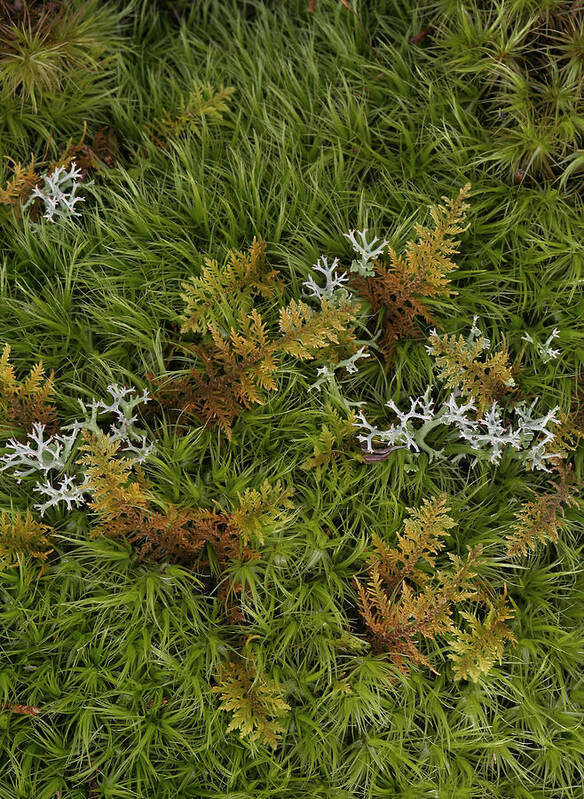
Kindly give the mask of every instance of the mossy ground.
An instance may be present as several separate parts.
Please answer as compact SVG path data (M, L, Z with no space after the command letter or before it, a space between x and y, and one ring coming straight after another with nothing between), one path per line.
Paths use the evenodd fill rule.
M0 710L0 798L5 799L124 799L424 797L446 799L551 799L584 796L582 515L570 508L560 540L519 563L505 559L501 546L519 503L546 481L511 460L464 470L453 459L429 461L423 453L411 468L402 452L373 465L350 459L320 475L302 468L328 415L326 393L310 392L315 365L288 362L279 377L279 391L235 422L231 443L215 429L156 427L157 453L148 468L160 497L176 502L222 502L269 477L295 487L294 523L267 535L261 561L238 566L249 588L246 626L228 621L196 575L174 565L138 563L129 545L88 537L86 512L51 512L58 535L46 567L25 561L0 573L0 701L40 707L34 718ZM222 261L230 248L244 248L260 233L291 297L300 297L311 266L321 253L351 257L343 231L365 227L401 248L434 202L472 181L472 205L453 283L457 296L433 302L433 311L447 332L465 332L477 313L489 335L519 354L525 330L541 336L558 327L561 357L544 365L529 349L524 358L524 390L569 409L584 352L584 226L579 188L535 180L515 184L480 157L488 139L443 60L410 41L425 22L413 3L376 0L361 9L377 58L373 56L353 15L340 3L321 1L310 15L304 3L200 0L176 19L171 4L140 2L111 7L118 33L100 69L64 82L57 94L38 99L38 108L2 93L1 154L23 161L49 146L57 152L72 137L111 124L123 148L118 167L93 176L79 222L34 224L2 208L0 341L10 343L15 366L26 371L40 359L55 372L58 405L65 416L74 417L77 397L103 396L110 381L143 387L146 373L161 373L182 312L181 283L198 272L206 255ZM482 682L455 682L437 643L427 649L441 674L419 669L403 677L377 655L340 652L334 643L354 611L353 576L360 571L371 532L391 539L409 507L447 490L457 525L447 547L454 553L481 542L486 556L481 575L500 591L505 585L516 612L511 626L517 642ZM229 720L211 686L218 668L241 643L242 633L292 706L277 748L249 742L226 730ZM384 401L422 393L432 378L431 360L422 341L401 342L388 369L377 353L343 381L343 394L382 411ZM195 81L236 88L222 121L202 121L162 151L147 143L146 124L180 103ZM1 506L25 508L33 504L27 489L1 474ZM581 452L575 452L575 471L582 474Z

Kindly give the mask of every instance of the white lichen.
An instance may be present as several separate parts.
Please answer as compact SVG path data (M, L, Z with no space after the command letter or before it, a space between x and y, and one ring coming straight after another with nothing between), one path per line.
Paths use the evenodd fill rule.
M425 451L432 457L441 454L427 444L426 438L430 431L441 425L453 428L460 439L466 441L473 453L486 455L492 464L498 464L507 448L522 452L521 456L531 469L549 471L547 462L559 457L559 453L550 452L548 445L556 438L552 427L558 424L557 407L537 418L533 412L538 399L528 407L524 404L517 405L511 412L517 417L514 425L506 416L504 409L494 401L482 417L474 417L475 406L472 400L458 405L457 397L453 393L435 412L428 391L422 397L410 398L410 410L403 412L392 399L386 404L397 415L397 421L384 431L370 424L361 410L357 415L356 426L362 428L367 432L358 436L369 452L374 452L374 443L394 445L416 452Z
M357 362L358 360L371 357L366 351L366 347L361 347L358 351L348 358L340 361L336 364L330 366L326 365L317 369L317 380L309 387L309 391L316 390L321 391L322 385L328 383L330 388L334 383L335 373L343 369L348 373L355 373L358 371Z
M138 418L134 411L137 406L150 400L148 392L138 393L134 387L126 387L113 384L107 388L110 397L107 401L93 399L88 406L79 398L84 417L63 428L69 434L57 434L45 437L45 425L36 423L24 443L11 438L5 445L7 451L0 458L0 472L9 470L19 483L23 478L35 475L44 478L44 483L37 480L34 490L50 499L35 506L43 514L50 508L64 502L68 509L83 504L87 479L75 461L76 444L81 431L87 431L96 435L104 432L102 426L109 423L107 430L110 440L121 444L119 452L134 464L142 463L154 450L154 444L148 442L144 433L137 425Z
M40 512L41 516L51 507L56 506L63 501L67 506L67 510L71 510L73 506L77 507L86 503L85 495L86 491L85 487L88 481L87 475L81 485L76 484L76 476L67 475L63 475L60 480L57 486L53 486L48 480L43 484L36 482L35 491L49 497L46 502L39 503L34 506Z
M546 364L550 361L558 358L561 350L552 348L552 342L559 337L559 330L555 327L546 340L542 343L537 341L527 332L522 336L522 340L534 345L539 356L544 364Z
M476 419L473 425L471 419L456 428L460 437L466 440L474 451L484 450L488 452L489 461L494 464L499 463L505 448L510 447L517 450L521 449L520 432L504 422L503 409L495 401L483 416Z
M67 465L77 438L77 430L67 436L57 434L45 438L45 424L35 423L31 432L28 433L26 442L21 442L12 438L5 445L8 451L0 457L0 471L12 471L12 475L20 482L22 478L39 472L45 476L52 471L61 472Z
M374 276L374 271L371 264L376 258L382 254L389 242L385 240L376 246L379 240L376 236L368 243L366 237L368 228L361 231L357 231L353 229L343 236L349 240L352 245L354 250L358 254L359 259L353 260L351 264L350 271L355 272L363 276ZM357 235L361 241L357 241Z
M302 284L309 289L310 295L321 300L324 298L330 302L335 303L350 296L347 290L344 286L348 280L345 272L339 275L336 271L339 264L339 259L335 258L329 268L327 256L322 255L312 267L314 271L322 274L325 278L325 286L321 287L316 281L312 275Z
M428 422L434 419L433 401L428 388L424 395L416 398L410 398L410 408L406 411L401 411L393 400L389 400L386 404L396 415L398 419L397 423L393 424L386 430L380 430L367 422L362 411L358 413L359 426L365 427L367 434L358 436L358 440L366 445L368 452L373 452L373 438L377 439L379 443L408 449L415 452L419 452L421 448L426 448L423 440L417 435L418 429L413 425L414 421Z
M75 208L77 203L84 202L85 198L77 194L82 182L78 180L82 175L82 170L77 168L73 161L68 172L65 166L56 167L51 173L46 173L41 176L42 186L36 185L33 189L29 198L24 206L26 208L40 198L45 211L42 217L54 223L55 218L68 218L81 215Z
M473 322L469 332L469 335L467 339L467 345L472 346L475 342L479 341L482 348L486 350L492 345L490 339L486 338L477 323L479 318L478 315L473 315ZM437 331L433 331L433 335L437 335Z
M134 411L137 406L149 402L150 398L146 389L140 395L134 387L127 387L111 384L106 388L111 397L109 401L98 400L94 398L88 406L80 398L78 401L85 416L66 427L74 431L86 430L95 434L102 432L101 425L104 421L98 417L114 415L114 419L110 423L108 433L111 441L119 441L127 445L120 450L124 452L137 453L142 460L153 451L153 445L146 443L145 432L136 426L138 418ZM138 450L132 442L142 442Z

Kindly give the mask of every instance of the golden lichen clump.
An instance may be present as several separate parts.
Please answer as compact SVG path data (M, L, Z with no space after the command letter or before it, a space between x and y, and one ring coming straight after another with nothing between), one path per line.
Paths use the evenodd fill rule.
M273 301L282 291L277 271L269 267L266 258L266 245L261 237L256 237L247 253L232 250L225 265L219 266L216 261L206 260L202 276L183 284L185 307L182 332L196 333L200 341L190 345L180 345L190 357L195 356L195 362L187 374L173 376L168 380L154 378L153 398L177 417L196 417L201 424L217 425L231 438L233 422L244 409L264 403L266 392L277 390L276 374L285 355L301 360L333 357L333 349L355 349L354 325L359 307L346 299L335 305L323 297L319 311L300 301L294 300L279 309L279 330L274 331L253 303L259 298Z
M487 599L487 615L482 621L470 613L464 611L460 614L469 624L470 630L456 630L454 639L451 643L452 652L450 656L454 664L454 673L455 679L470 679L476 682L491 669L495 662L502 662L505 641L512 643L516 640L507 626L506 622L514 617L514 611L508 606L506 592L493 601Z
M352 454L356 415L352 410L344 419L339 415L329 402L325 407L327 415L327 422L323 424L314 444L312 456L303 461L302 468L307 471L314 470L318 480L329 467L336 469L340 456ZM351 461L344 458L341 464L345 467L342 471L343 474L349 474Z
M18 380L13 366L10 362L11 347L6 344L0 357L0 421L4 427L25 431L29 431L35 422L43 424L50 430L55 430L58 426L55 407L49 402L54 390L54 384L53 373L46 377L42 361L35 365L23 380Z
M427 571L422 571L419 567L422 561L427 566L433 567L435 563L435 556L444 547L444 538L455 525L449 515L445 495L441 495L433 500L425 500L420 508L409 510L410 516L405 520L403 534L397 533L397 548L390 548L374 534L373 539L374 552L369 561L370 566L377 569L384 582L384 587L391 592L404 580L408 579L418 584L423 584L427 578Z
M398 255L392 248L388 248L389 264L380 259L374 263L375 275L370 277L355 276L351 277L351 285L357 293L370 303L372 313L380 316L382 333L380 342L387 357L391 357L396 343L401 339L420 336L417 321L421 319L429 323L434 321L426 303L426 299L453 294L448 288L449 279L447 275L457 267L451 257L457 254L459 242L455 239L469 227L464 222L468 206L466 199L470 192L470 184L466 184L455 199L443 198L444 204L430 209L434 227L428 229L417 224L418 241L407 242L405 255Z
M79 463L84 469L87 481L88 491L92 497L90 507L98 517L99 522L92 532L95 536L100 535L125 538L133 535L145 527L148 521L148 510L151 502L144 482L133 477L133 465L127 458L117 457L120 447L120 441L112 441L107 434L90 434L84 430L83 436L84 442L80 448L82 455L79 459Z
M252 658L248 658L244 661L230 662L223 668L218 676L218 684L211 689L220 695L222 700L221 709L232 713L232 719L226 731L239 730L242 738L247 737L253 742L262 741L272 747L276 747L280 735L285 730L280 720L291 708L284 700L282 689L274 680L259 672Z
M120 538L136 545L141 558L168 558L191 567L204 562L203 553L205 545L209 544L220 566L235 558L246 560L257 557L257 552L250 547L250 541L262 543L265 528L279 519L283 511L292 507L292 490L283 486L279 481L272 485L266 481L257 489L249 489L239 494L237 506L230 512L220 509L188 508L165 502L162 512L156 509L146 481L139 469L119 453L119 442L114 442L106 435L85 434L79 462L84 468L87 479L87 490L91 495L90 507L97 517L97 523L91 534Z
M251 309L254 295L259 295L267 300L273 300L283 288L278 278L279 271L269 268L266 255L266 243L261 237L255 237L248 251L230 251L226 265L220 266L216 260L206 258L200 275L183 284L184 293L182 297L186 305L182 325L183 332L205 333L210 325L217 327L225 322L220 315L222 306L221 298L228 302L235 315L247 314Z
M550 484L553 490L523 504L516 516L507 541L507 555L514 558L527 555L528 551L536 549L538 543L553 542L558 541L558 533L563 524L564 507L578 505L572 494L573 486L571 481L572 475L571 469L560 461L554 465L559 476L559 480Z
M323 299L320 310L315 311L302 301L293 300L285 307L280 309L279 333L270 332L260 313L254 308L249 314L240 316L237 327L232 327L228 335L212 323L208 324L208 342L195 348L199 363L192 368L187 376L174 379L154 391L154 396L160 403L188 416L197 417L201 423L219 425L230 438L233 420L245 409L264 402L264 392L278 389L275 377L282 359L286 355L302 360L314 359L332 344L339 344L356 318L356 307L346 301L336 307Z
M456 629L452 616L454 608L464 601L475 597L475 568L481 552L480 545L471 549L465 558L451 555L452 569L432 571L435 555L443 546L443 539L453 525L446 503L446 497L442 495L432 501L426 501L418 511L412 511L403 535L398 538L398 549L390 549L377 540L368 565L368 579L366 585L356 580L360 613L365 623L367 637L374 651L384 652L399 669L406 671L413 665L420 664L434 670L419 647L419 637L434 638L440 635L451 635Z
M44 562L52 551L50 540L50 536L53 531L51 527L35 520L29 509L23 514L19 512L15 513L0 512L0 568L10 565L24 557L30 557Z
M462 335L432 335L429 339L433 354L436 358L440 376L445 388L459 390L465 399L473 398L477 405L477 413L481 415L490 408L493 402L498 402L515 391L515 367L509 362L509 355L504 339L500 351L490 354L485 352L485 341L482 336L469 343Z
M11 206L17 209L28 198L34 187L40 180L40 172L35 168L34 157L32 157L28 165L24 165L20 162L12 161L12 177L9 179L5 188L0 187L0 204Z
M263 531L266 526L276 521L282 512L293 507L292 497L293 488L283 486L279 480L272 486L266 479L259 489L248 489L238 494L238 507L230 513L230 524L235 527L245 544L251 539L263 544Z
M157 147L162 148L171 140L179 136L188 128L199 134L201 121L205 118L216 120L221 120L225 112L229 110L229 100L235 91L233 87L220 87L217 91L211 84L202 84L194 87L187 100L181 98L179 110L174 115L165 109L162 117L154 119L148 126L148 133L152 141Z

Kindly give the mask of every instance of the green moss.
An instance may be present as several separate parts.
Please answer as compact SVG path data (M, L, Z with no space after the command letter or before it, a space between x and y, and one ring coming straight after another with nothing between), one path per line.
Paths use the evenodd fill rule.
M296 488L293 524L266 529L260 560L231 563L227 575L241 584L245 621L227 617L209 579L175 565L140 563L128 544L90 537L86 510L48 512L53 551L43 569L25 559L0 573L0 799L137 799L262 799L403 797L409 799L577 799L582 796L582 514L570 507L558 542L511 564L503 552L516 509L546 482L508 458L500 467L461 468L451 442L445 460L411 459L401 450L379 463L363 463L356 445L319 470L306 468L325 427L345 417L337 396L307 390L317 377L315 364L286 361L276 393L235 420L231 443L217 430L150 420L158 451L146 468L160 502L233 506L240 492L277 480ZM67 421L79 413L77 398L103 397L110 381L144 388L146 373L162 374L181 325L183 283L200 274L205 257L223 263L229 249L246 249L256 234L266 239L270 266L279 270L287 300L304 296L302 286L320 253L351 262L344 231L367 227L401 251L425 209L471 180L473 202L451 286L458 294L429 303L445 334L465 333L477 313L487 334L518 356L526 329L541 341L557 326L562 357L544 364L528 347L519 379L523 393L569 408L584 353L582 274L584 263L582 202L572 182L552 185L570 152L564 146L550 155L553 174L515 184L508 174L527 157L517 145L507 157L479 107L484 66L477 73L466 50L441 43L452 25L460 41L460 19L404 1L378 0L359 9L379 60L373 58L356 19L341 2L320 0L314 13L306 13L306 2L207 0L191 3L111 3L112 35L107 64L62 82L60 89L33 99L0 91L7 112L0 123L1 154L26 163L33 154L60 153L70 139L112 124L120 143L119 164L92 175L80 221L62 224L18 222L9 207L1 207L0 341L10 344L16 370L24 374L40 359L55 375L56 404ZM481 543L485 556L479 575L499 593L506 588L516 613L510 625L517 642L479 683L456 681L440 640L423 650L440 674L419 670L401 676L381 656L362 649L352 580L363 571L372 532L392 544L408 508L447 491L456 525L442 557ZM234 660L247 642L258 669L277 685L288 706L276 749L226 731L230 721L213 686L222 665ZM399 405L428 386L433 370L422 340L400 342L388 370L374 347L356 375L340 375L342 395L380 410L390 397ZM149 139L148 124L179 111L194 86L235 87L222 120L206 118L157 149ZM31 483L0 474L0 506L24 510L35 502ZM518 17L536 18L534 3L500 28L513 35ZM417 46L410 41L428 22L439 31ZM11 713L7 704L37 706L38 717ZM577 97L563 78L555 104ZM582 453L573 455L575 472L582 477ZM513 104L523 103L520 86L513 85Z

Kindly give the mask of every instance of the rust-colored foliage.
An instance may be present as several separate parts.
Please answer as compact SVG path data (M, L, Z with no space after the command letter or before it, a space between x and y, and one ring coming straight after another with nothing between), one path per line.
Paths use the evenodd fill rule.
M445 388L459 390L465 399L472 398L477 402L477 414L481 415L490 408L493 402L499 402L515 392L515 378L516 370L509 360L509 355L504 338L500 351L491 354L485 351L484 338L480 337L471 343L466 340L460 335L445 336L432 335L429 341L439 369L439 374Z
M245 620L245 616L239 599L242 589L242 583L230 580L225 580L218 585L217 592L217 598L222 604L226 619L233 624L237 624Z
M562 461L558 461L554 467L559 477L558 481L550 483L551 491L523 504L516 516L511 532L507 540L507 555L516 558L527 555L528 551L536 549L538 543L556 542L563 523L564 507L576 506L577 502L572 495L574 488L573 474L570 466L566 466Z
M27 377L22 380L17 379L14 368L10 362L10 346L6 344L0 358L0 419L3 427L8 427L11 432L18 431L28 432L35 422L44 424L51 433L58 428L56 409L49 401L54 390L53 375L45 376L44 368L41 361L33 367Z
M261 544L263 527L280 515L281 509L291 507L291 491L277 483L272 486L266 482L258 490L249 489L239 495L238 506L229 512L218 508L214 510L183 507L168 503L162 512L155 510L145 478L128 459L119 456L119 442L112 442L106 434L96 435L85 433L80 462L88 478L87 487L92 496L90 506L97 516L98 522L91 534L121 538L135 545L141 558L168 559L192 567L206 563L203 553L205 545L209 544L220 567L224 567L228 561L237 558L248 560L259 556L250 545L251 540Z
M229 514L205 509L187 509L169 506L164 513L154 514L132 540L140 541L139 552L142 558L148 557L159 559L171 556L173 560L189 565L202 562L201 552L207 543L211 546L220 567L224 567L228 561L239 557L245 560L257 558L259 554L244 543L240 528L233 522Z
M448 514L445 495L430 501L426 501L420 509L412 512L402 536L398 536L398 549L390 549L376 539L374 552L369 560L367 585L356 580L360 612L367 630L366 635L374 651L385 653L400 670L407 671L413 665L423 665L435 671L418 646L420 637L429 638L451 634L456 630L452 617L453 609L462 602L475 597L474 570L481 551L480 547L471 548L466 558L451 555L452 567L449 571L431 571L436 553L442 548L444 538L453 524Z
M445 204L431 209L434 228L415 227L419 239L407 243L405 255L398 255L392 248L388 248L389 263L378 259L373 266L375 273L373 277L351 276L350 285L356 292L370 303L372 313L380 318L381 330L380 344L387 358L391 359L396 343L401 339L419 337L418 320L435 323L425 301L430 298L452 294L448 287L449 280L447 276L456 266L450 257L458 253L458 241L454 238L466 230L469 225L464 225L466 211L469 206L465 201L470 191L470 183L460 190L456 199L443 198Z
M427 566L434 567L436 554L443 548L444 543L443 539L454 526L454 521L449 517L445 494L431 501L425 500L419 509L410 509L410 516L405 520L403 534L397 534L397 548L389 548L378 536L373 536L374 553L368 562L371 567L377 567L384 583L384 587L391 592L404 580L408 579L419 585L423 584L427 578L427 572L418 568L422 562Z
M236 330L233 326L228 335L210 322L206 342L192 349L199 360L187 376L175 378L163 385L156 386L152 394L162 405L173 409L175 413L197 418L201 423L218 425L230 438L233 421L245 409L264 402L264 392L277 390L275 377L282 358L286 355L303 360L314 359L330 346L346 339L347 331L356 318L356 306L346 302L335 307L323 299L320 311L315 311L303 302L292 300L287 307L280 309L279 333L271 333L259 312L254 308L249 315L241 315Z
M201 562L200 554L206 543L210 544L221 570L231 560L238 558L249 560L259 558L259 553L250 546L250 542L263 543L263 527L275 519L283 508L291 508L291 490L283 487L279 482L272 486L267 481L258 489L249 489L239 495L238 506L229 512L221 510L187 509L168 506L164 514L158 513L153 516L144 530L140 532L141 545L140 556L165 557L169 555L184 563Z
M99 170L104 165L111 168L116 166L119 152L119 146L115 132L110 126L103 126L94 135L90 143L85 143L86 130L85 126L82 136L78 142L74 144L70 139L63 153L56 159L48 163L46 170L50 172L59 166L69 167L73 160L77 167L83 171L82 180L90 170Z
M39 707L35 706L7 703L4 707L11 712L17 715L36 716L40 715L41 711Z
M111 126L102 126L93 136L89 150L88 156L90 160L90 165L96 168L101 164L105 164L106 167L111 168L117 167L120 147L115 131ZM77 164L83 168L90 168L84 167L83 162Z

